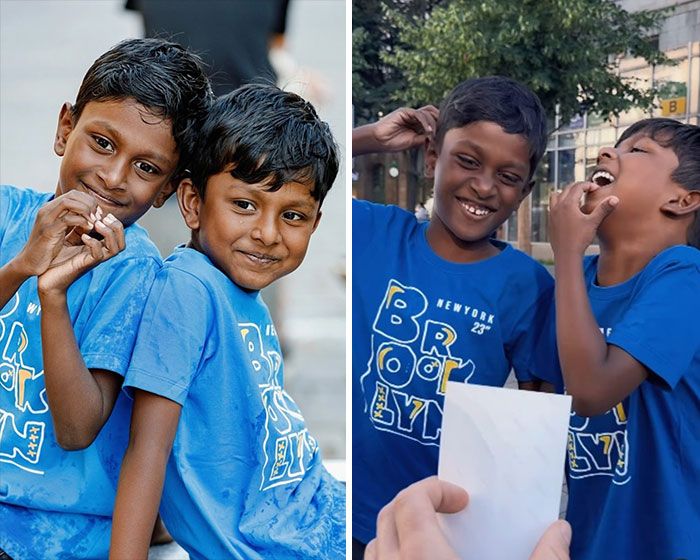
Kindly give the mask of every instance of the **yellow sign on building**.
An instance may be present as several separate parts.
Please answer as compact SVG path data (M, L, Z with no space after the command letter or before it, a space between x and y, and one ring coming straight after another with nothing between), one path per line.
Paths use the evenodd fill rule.
M665 99L661 100L661 107L663 116L683 115L686 113L686 97L676 97L678 98Z

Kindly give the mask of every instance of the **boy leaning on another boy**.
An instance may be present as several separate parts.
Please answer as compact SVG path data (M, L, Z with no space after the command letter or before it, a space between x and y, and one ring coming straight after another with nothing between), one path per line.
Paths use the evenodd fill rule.
M250 85L216 100L203 126L189 177L180 182L178 200L185 221L192 233L189 244L173 252L157 275L148 299L125 384L135 395L129 447L123 461L115 509L110 558L128 560L147 557L149 531L159 506L168 529L193 559L229 558L262 559L333 559L345 557L345 488L323 468L319 447L306 428L301 412L283 387L283 364L275 329L258 291L299 267L321 216L320 207L338 172L337 148L327 124L321 121L311 105L296 95L268 86Z

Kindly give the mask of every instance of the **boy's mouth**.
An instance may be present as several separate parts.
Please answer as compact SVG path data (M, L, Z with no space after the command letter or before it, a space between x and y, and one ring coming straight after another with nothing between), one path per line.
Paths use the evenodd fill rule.
M271 255L260 253L240 250L240 252L253 262L257 264L261 264L264 265L273 263L282 259Z
M601 187L605 187L611 185L616 179L611 173L603 169L599 169L594 171L590 178L590 181Z
M108 204L115 206L123 207L127 205L126 204L106 194L101 191L94 188L81 181L81 185L82 185L84 189L93 195L99 200Z
M490 208L473 202L469 200L457 197L457 199L460 204L465 211L469 214L475 217L480 218L487 216L494 212L494 210Z

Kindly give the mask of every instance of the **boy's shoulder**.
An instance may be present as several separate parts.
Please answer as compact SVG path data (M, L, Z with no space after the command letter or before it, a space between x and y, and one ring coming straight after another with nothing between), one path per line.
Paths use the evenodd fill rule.
M30 230L33 220L28 219L33 216L37 210L51 198L53 194L49 192L42 192L34 190L30 188L23 188L10 185L0 185L0 227L4 229L8 229L10 223L15 223L15 227L23 227L16 224L18 222L26 222Z

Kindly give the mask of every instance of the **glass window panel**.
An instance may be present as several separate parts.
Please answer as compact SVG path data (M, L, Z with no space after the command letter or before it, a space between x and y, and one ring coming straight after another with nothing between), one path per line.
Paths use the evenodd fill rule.
M558 187L560 189L573 182L575 178L575 150L560 150L558 156Z

